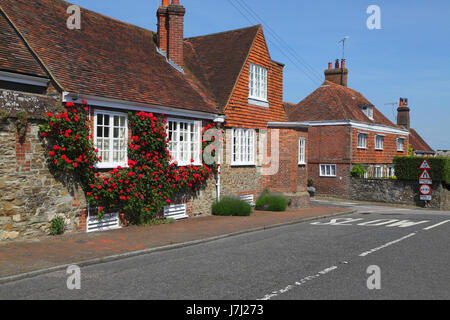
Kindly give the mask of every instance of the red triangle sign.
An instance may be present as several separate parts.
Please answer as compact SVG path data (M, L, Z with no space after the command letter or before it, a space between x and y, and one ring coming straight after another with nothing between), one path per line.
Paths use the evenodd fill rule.
M421 165L420 168L421 169L431 169L431 167L428 162L427 160L424 160Z
M424 170L419 178L420 179L427 180L431 180L431 177L427 170Z

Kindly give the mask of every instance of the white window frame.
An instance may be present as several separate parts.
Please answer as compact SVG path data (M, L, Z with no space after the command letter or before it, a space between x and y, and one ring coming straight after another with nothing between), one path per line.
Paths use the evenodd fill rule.
M102 161L95 164L96 168L104 169L115 168L119 166L124 167L128 167L128 137L129 133L128 126L128 117L126 113L104 110L94 109L94 145L98 150L97 143L97 127L98 125L97 118L99 114L108 115L110 118L109 129L110 127L109 140L109 149L110 159L113 159L114 145L113 141L114 137L114 116L125 117L125 160L122 162L113 162L115 161L104 162L104 158Z
M384 141L385 137L386 136L377 134L376 136L375 134L375 150L383 151L384 149ZM381 138L381 149L377 144L377 139L380 138Z
M336 177L337 175L337 165L335 164L320 164L319 167L319 176L322 177ZM334 166L334 175L332 169ZM323 171L322 168L325 168ZM329 170L326 169L329 168Z
M395 176L395 167L391 166L389 167L388 168L388 177L391 178Z
M404 150L405 142L405 138L397 138L397 151L399 152L403 152ZM402 142L400 146L400 141Z
M301 165L306 165L306 139L304 138L299 138L299 160L298 164Z
M367 142L369 134L364 132L359 132L358 135L358 149L367 149ZM364 136L366 138L362 141L364 141L364 145L360 145L360 136Z
M231 165L234 166L252 166L256 165L255 161L256 145L256 130L252 129L238 128L232 128L232 138L231 143L232 147L231 152L232 156L232 160ZM238 148L241 152L238 153L239 160L235 160L236 153L235 152L235 138L236 132L241 143L244 142L244 145L239 145ZM249 158L241 160L248 154ZM250 138L250 143L247 143L247 138Z
M371 120L374 120L374 110L373 106L363 106L365 107L361 107L361 111Z
M169 150L172 157L171 163L177 163L177 165L181 167L189 165L201 166L202 162L202 152L201 154L202 146L202 140L201 133L202 123L201 121L180 119L174 118L167 118L167 136L169 140L169 122L176 123L177 128L175 132L177 136L177 140L176 150L170 150L170 140L169 143ZM187 159L185 160L179 158L181 153L181 145L180 141L181 129L181 124L186 124L189 126L194 125L194 129L197 137L197 154L192 154L191 146L192 142L191 137L188 130L188 140L186 141L188 146L187 151ZM195 161L191 164L191 159Z
M259 101L268 102L268 70L261 66L253 63L249 63L249 99L253 99Z
M383 167L384 166L374 166L374 178L384 178ZM380 169L380 176L377 175L377 169Z

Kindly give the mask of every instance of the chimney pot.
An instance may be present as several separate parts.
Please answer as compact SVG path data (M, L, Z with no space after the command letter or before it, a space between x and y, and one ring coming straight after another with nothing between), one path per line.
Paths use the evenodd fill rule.
M403 106L404 103L403 98L400 98L400 106Z
M344 69L345 69L345 65L346 61L347 60L343 59L341 61L341 68Z
M329 62L328 65L328 70L331 70L332 68L332 62Z
M162 7L168 7L170 4L170 0L162 0Z
M406 97L404 100L404 103L407 107L408 105L408 100Z
M180 5L180 0L172 0L172 5Z
M335 69L339 69L340 65L339 67L339 59L336 59L335 65Z

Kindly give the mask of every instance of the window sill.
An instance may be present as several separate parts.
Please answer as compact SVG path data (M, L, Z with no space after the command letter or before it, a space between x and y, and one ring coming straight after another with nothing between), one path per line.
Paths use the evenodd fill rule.
M248 99L248 103L254 105L261 107L269 108L269 102L265 100L261 100L249 97Z
M306 163L298 163L299 166L305 166L308 164Z
M384 151L384 149L375 149L375 151Z
M335 178L338 176L318 176L321 178Z
M233 163L232 162L231 167L256 167L256 163Z
M94 165L94 168L99 169L114 169L119 167L119 166L123 168L128 168L128 164L126 163L116 163L109 164L111 163L106 163L104 164L98 164Z
M366 147L359 147L356 149L361 150L368 150L368 148Z

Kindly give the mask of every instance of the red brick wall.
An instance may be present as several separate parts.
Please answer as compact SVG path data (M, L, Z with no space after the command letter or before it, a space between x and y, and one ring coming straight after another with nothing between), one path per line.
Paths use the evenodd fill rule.
M249 55L248 60L245 65L228 104L225 109L227 117L226 127L266 128L268 121L287 121L282 102L283 92L283 66L271 61L270 56L262 29L258 33L258 34ZM252 105L248 104L249 90L249 64L250 62L268 69L268 94L269 108Z
M337 177L320 177L319 170L319 164L312 164L308 163L308 178L312 178L314 181L314 185L317 194L328 195L336 195L334 196L344 195L348 194L350 182L350 178L351 164L337 164Z
M303 137L306 139L306 143L308 143L308 133L306 130L282 129L279 132L279 167L278 172L274 175L266 176L264 180L264 189L274 192L293 193L306 192L307 172L306 165L298 165L299 143L299 138Z
M185 11L184 7L180 6L169 6L168 9L169 28L168 43L168 58L179 66L183 66L184 27L184 17Z
M320 163L324 164L345 163L350 163L351 159L350 136L351 128L346 126L324 126L320 127L309 127L309 142L307 146L308 154L308 163Z
M408 137L392 134L365 131L360 129L352 128L352 141L353 163L370 164L392 164L395 156L407 156L408 152ZM368 134L367 139L367 149L358 149L358 133L363 132ZM384 150L375 150L375 134L379 134L384 136ZM404 147L404 151L402 152L397 151L397 138L401 138L400 137L405 139Z

